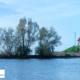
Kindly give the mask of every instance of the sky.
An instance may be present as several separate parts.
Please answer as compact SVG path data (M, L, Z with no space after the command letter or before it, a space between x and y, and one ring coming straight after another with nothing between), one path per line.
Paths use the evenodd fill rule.
M62 51L74 45L75 45L75 33L73 32L76 32L76 46L78 45L77 40L80 36L80 0L0 0L0 28L4 28L13 27L11 28L15 29L19 23L19 21L20 19L25 17L26 19L31 18L32 18L33 23L34 22L38 22L37 23L41 29L41 27L45 27L49 29L52 25L54 28L57 32L60 37L61 35L61 39L62 45L59 46L55 48L55 51Z

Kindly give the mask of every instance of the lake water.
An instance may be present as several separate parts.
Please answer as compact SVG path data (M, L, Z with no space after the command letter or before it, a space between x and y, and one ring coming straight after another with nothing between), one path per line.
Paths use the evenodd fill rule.
M80 59L23 59L25 60L19 59L0 59L0 69L5 69L5 77L4 79L0 79L1 80L79 80L80 78Z

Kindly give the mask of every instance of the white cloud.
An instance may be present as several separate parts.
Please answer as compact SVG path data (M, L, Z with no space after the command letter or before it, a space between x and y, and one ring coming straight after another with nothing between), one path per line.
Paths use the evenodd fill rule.
M31 14L29 15L36 14L34 15L38 14L42 14L43 12L43 16L46 14L55 14L51 16L57 17L56 18L56 20L59 16L59 18L62 17L68 17L69 15L69 17L73 15L79 14L80 12L78 11L80 8L79 4L78 6L75 6L80 3L78 2L77 4L77 0L76 2L72 1L65 1L64 3L64 0L59 0L61 1L56 0L58 1L50 0L42 0L44 1L38 0L33 0L35 1L31 0L7 0L9 1L5 0L0 0L0 2L3 2L7 4L8 5L4 7L7 8L8 8L18 12L20 12L24 15L25 14L29 14L27 15Z
M0 0L0 2L5 2L3 3L9 4L14 3L14 0Z

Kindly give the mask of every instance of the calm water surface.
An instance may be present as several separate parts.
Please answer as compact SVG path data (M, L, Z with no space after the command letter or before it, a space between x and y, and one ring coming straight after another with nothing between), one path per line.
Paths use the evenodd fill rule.
M0 59L0 69L5 69L5 79L0 79L1 80L80 80L80 59L48 59L50 60L46 59L45 60L43 59L41 60L37 59L23 59L25 60L19 59Z

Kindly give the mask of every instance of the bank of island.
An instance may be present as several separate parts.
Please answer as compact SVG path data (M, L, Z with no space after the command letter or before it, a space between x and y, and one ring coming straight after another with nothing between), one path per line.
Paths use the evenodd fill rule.
M61 38L58 34L53 27L51 27L48 29L44 27L42 27L40 28L38 24L36 23L38 22L33 22L32 19L25 20L27 19L25 18L21 18L23 19L20 19L19 23L16 28L15 31L13 28L9 27L8 29L4 28L0 28L0 58L5 58L9 59L13 58L18 59L28 59L33 58L44 59L59 58L66 58L79 57L80 55L79 51L80 51L79 47L80 43L80 37L78 40L78 46L74 46L67 49L61 52L53 52L55 51L55 47L61 45L62 41L61 43ZM37 47L33 50L35 50L35 55L30 55L32 54L32 50L31 48L33 45L34 47L37 41L38 46L37 44Z

